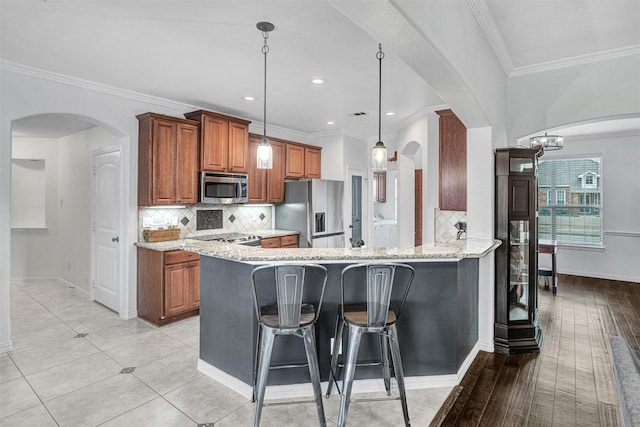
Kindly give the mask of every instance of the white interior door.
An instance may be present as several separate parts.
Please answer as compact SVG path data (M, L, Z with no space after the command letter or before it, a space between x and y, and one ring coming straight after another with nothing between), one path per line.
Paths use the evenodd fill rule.
M120 284L121 270L121 206L122 200L121 177L121 156L120 147L93 151L94 179L93 206L93 216L92 281L95 300L119 313L120 311L121 282Z

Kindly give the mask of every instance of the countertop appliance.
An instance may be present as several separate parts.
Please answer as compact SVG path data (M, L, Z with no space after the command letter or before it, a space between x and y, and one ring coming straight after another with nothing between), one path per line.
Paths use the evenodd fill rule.
M217 241L221 242L228 243L238 244L246 246L261 246L261 240L260 236L256 235L237 233L229 233L227 234L216 234L197 236L191 237L192 239L204 241Z
M248 176L245 174L227 174L202 172L200 183L200 203L223 204L248 203Z
M343 219L343 197L344 183L340 181L316 179L305 179L305 180L285 182L285 203L275 206L275 228L280 229L294 230L299 232L299 247L330 248L345 248L345 235Z

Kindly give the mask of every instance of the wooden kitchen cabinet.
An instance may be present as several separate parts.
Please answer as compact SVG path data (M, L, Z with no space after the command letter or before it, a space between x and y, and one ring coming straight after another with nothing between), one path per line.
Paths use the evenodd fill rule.
M248 131L249 121L204 110L198 110L184 114L187 118L200 122L200 170L211 172L247 173L249 164Z
M321 178L321 149L314 147L310 147L306 146L305 149L305 178Z
M137 252L138 265L137 286L137 304L138 316L158 326L198 314L200 302L200 262L199 255L192 252L177 250L163 252L138 247Z
M380 171L378 172L373 172L374 185L373 186L373 202L386 203L386 171Z
M182 204L194 204L198 202L198 122L152 113L146 113L138 116L139 124L138 155L138 206Z
M286 167L285 178L321 178L321 148L292 142L287 142L286 147Z
M289 235L266 238L261 239L261 248L298 248L298 234L293 234Z
M285 156L285 149L286 143L275 138L269 138L273 153L273 169L257 169L257 148L263 135L249 134L248 195L248 203L284 203Z
M439 116L439 209L447 211L466 211L467 207L467 129L451 109L436 111Z

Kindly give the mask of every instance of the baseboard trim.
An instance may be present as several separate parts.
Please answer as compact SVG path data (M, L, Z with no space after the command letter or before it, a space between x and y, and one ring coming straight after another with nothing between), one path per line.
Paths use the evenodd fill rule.
M5 342L0 343L0 353L3 353L8 352L12 350L12 341L10 340Z
M624 282L640 283L640 277L635 277L631 276L614 274L608 273L596 272L576 271L563 269L562 271L558 271L558 275L568 275L589 278L593 278L607 280L626 281ZM561 287L561 283L559 286Z
M467 359L457 374L411 377L405 377L405 386L406 390L415 389L423 389L455 386L464 375L475 357L476 352L467 364ZM222 371L203 360L198 359L197 370L246 398L251 400L253 392L252 386ZM265 393L265 399L296 399L313 397L313 390L310 383L268 386ZM352 391L353 394L385 391L384 385L381 379L354 380ZM326 390L328 382L321 383L322 390ZM395 386L394 380L391 386ZM335 387L333 393L337 393Z
M450 385L455 385L459 384L475 359L480 350L479 342L476 343L467 356L464 360L462 364L457 373L456 383Z

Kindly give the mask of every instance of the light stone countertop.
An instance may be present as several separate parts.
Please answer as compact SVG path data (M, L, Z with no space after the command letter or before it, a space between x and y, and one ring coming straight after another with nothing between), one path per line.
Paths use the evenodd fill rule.
M145 242L137 242L136 246L160 251L179 250L185 250L195 252L201 255L252 263L302 261L326 261L333 262L367 260L444 261L455 261L465 258L480 258L486 256L501 244L500 240L484 239L467 239L454 242L429 244L408 248L296 248L283 248L263 249L259 247L254 247L210 241L201 241L187 238L173 241L151 243ZM275 234L260 233L262 237L291 234L282 230L269 230Z

